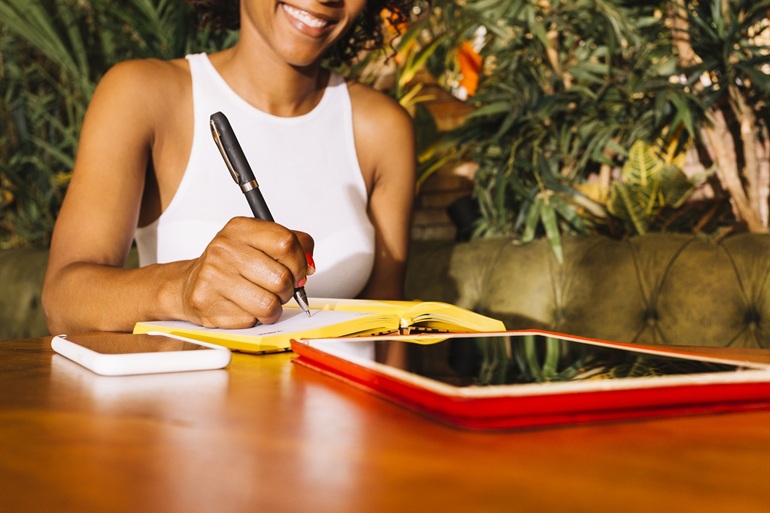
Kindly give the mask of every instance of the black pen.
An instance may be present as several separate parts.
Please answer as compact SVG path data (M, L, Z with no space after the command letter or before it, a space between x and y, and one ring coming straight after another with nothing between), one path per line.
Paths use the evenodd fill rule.
M233 179L244 194L255 218L271 222L275 222L264 199L252 170L226 116L221 112L216 112L210 116L210 127L213 138ZM303 287L294 288L294 298L305 313L310 316L307 296Z

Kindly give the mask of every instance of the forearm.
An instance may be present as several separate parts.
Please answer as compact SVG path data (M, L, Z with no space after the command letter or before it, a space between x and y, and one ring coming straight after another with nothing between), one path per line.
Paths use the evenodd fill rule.
M43 305L46 315L48 327L51 333L70 333L100 331L131 331L136 322L144 320L183 319L182 297L183 277L188 275L189 260L134 269L125 269L91 263L79 262L72 263L47 276L43 290Z

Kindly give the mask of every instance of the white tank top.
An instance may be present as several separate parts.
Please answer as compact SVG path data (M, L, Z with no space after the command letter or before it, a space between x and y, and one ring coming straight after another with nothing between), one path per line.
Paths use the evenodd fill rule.
M313 297L355 297L363 289L373 268L374 256L374 230L367 214L367 193L355 150L350 99L347 86L341 76L333 74L319 104L308 114L290 118L272 116L253 107L235 93L218 73L205 54L187 55L191 71L194 114L194 133L191 153L184 176L170 204L154 223L137 229L135 235L141 266L199 257L210 240L234 216L252 216L245 198L232 179L212 138L209 126L209 116L219 110L227 116L252 168L263 195L276 222L289 228L309 233L315 240L314 258L317 272L308 278L306 292Z

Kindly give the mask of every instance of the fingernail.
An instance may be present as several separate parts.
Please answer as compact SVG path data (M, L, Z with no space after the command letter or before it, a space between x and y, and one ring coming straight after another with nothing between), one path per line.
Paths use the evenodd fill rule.
M308 278L304 277L298 282L297 287L299 288L304 287L307 281L307 279Z
M316 269L315 264L313 257L311 253L306 253L306 257L307 263L310 268L314 270Z

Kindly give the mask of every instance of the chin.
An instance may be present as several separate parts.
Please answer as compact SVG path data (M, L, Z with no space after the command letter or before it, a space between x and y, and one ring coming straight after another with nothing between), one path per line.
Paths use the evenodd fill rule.
M287 63L293 67L302 69L307 68L314 68L319 66L323 59L323 54L320 55L316 53L310 55L293 53L295 54L285 54L284 58Z

